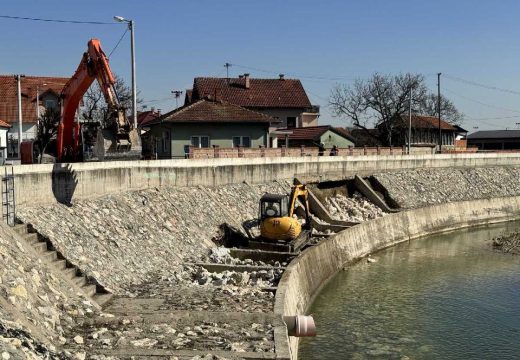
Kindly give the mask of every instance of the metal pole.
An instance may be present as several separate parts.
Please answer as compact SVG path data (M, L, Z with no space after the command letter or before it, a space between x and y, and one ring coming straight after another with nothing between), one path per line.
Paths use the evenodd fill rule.
M136 78L136 71L135 52L135 48L134 29L135 25L133 20L129 20L129 26L131 33L131 48L132 70L132 111L134 122L134 129L137 129L137 101Z
M411 137L412 131L411 133L412 123L412 88L410 88L409 108L409 125L408 144L408 154L411 154Z
M18 110L18 123L19 121L18 127L19 125L18 132L18 157L20 157L20 153L22 137L22 115L21 94L21 78L25 76L23 75L16 75L17 85L17 90Z
M37 84L36 95L36 107L37 123L39 123L40 116L39 99L39 87Z
M439 142L438 140L439 146L439 152L441 152L442 148L442 141L441 122L441 107L440 88L440 79L441 73L439 73L437 74L438 78L438 100L437 98L438 104L438 120L439 138Z

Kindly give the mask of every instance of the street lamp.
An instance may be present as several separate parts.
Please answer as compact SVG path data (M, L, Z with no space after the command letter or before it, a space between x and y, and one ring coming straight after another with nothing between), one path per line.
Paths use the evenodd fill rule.
M137 129L137 114L136 81L136 75L135 52L134 28L134 21L126 19L120 16L114 16L114 20L121 22L127 23L129 29L131 33L131 50L132 72L132 111L134 123L134 128Z

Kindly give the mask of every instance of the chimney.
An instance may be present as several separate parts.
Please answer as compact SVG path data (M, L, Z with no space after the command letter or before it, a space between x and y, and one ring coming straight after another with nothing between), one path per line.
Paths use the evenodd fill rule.
M284 74L279 74L279 80L284 80Z
M245 73L244 75L245 83L245 88L248 89L250 88L250 75L249 73Z
M214 101L216 102L220 102L221 100L220 94L218 89L215 89L214 92Z
M154 113L155 111L155 107L151 107L151 112Z

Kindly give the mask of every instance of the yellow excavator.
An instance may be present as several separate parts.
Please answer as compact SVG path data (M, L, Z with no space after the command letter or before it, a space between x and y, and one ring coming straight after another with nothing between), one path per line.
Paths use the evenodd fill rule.
M276 241L281 240L289 242L295 240L302 235L302 229L308 233L310 229L311 223L308 200L308 193L306 185L297 184L293 186L290 195L284 194L273 194L267 193L262 196L260 200L260 232L263 239L270 241ZM305 221L303 227L295 216L297 205L297 200L299 200L303 206Z

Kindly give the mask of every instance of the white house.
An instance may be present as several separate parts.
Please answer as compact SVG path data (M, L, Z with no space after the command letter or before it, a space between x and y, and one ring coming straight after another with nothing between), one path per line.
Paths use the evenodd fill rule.
M9 130L12 127L8 123L2 120L0 120L0 165L4 165L5 161L7 157L7 138L8 140L7 134Z

